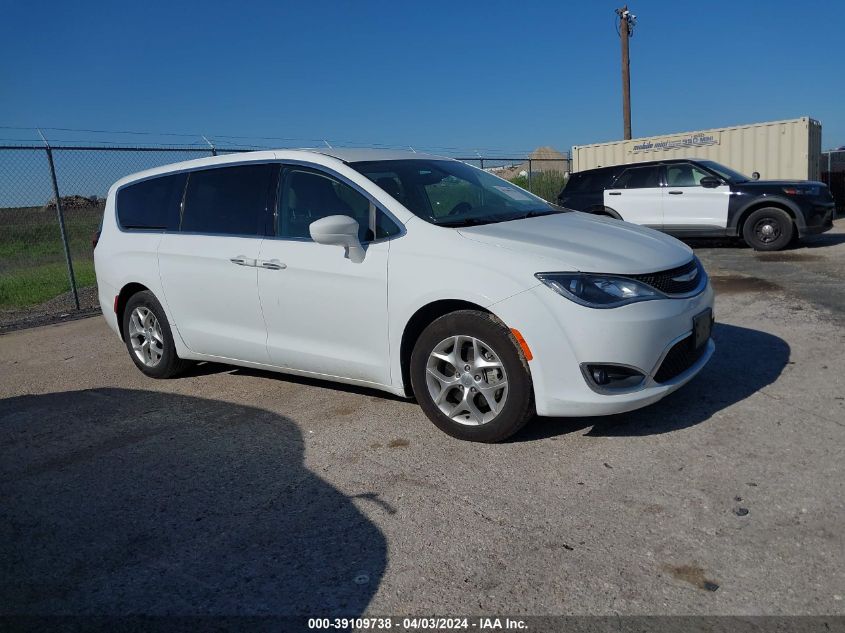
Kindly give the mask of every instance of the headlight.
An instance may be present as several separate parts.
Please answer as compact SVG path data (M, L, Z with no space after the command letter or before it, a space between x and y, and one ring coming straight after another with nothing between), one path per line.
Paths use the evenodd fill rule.
M534 276L559 294L579 304L593 308L612 308L636 302L664 298L663 294L647 285L635 280L624 277L609 275L557 272L538 273Z

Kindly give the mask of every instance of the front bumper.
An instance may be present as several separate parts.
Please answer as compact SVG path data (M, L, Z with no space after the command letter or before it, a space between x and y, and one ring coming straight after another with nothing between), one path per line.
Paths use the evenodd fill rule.
M542 285L498 303L490 308L510 327L518 329L532 351L533 359L530 363L537 413L543 416L593 416L619 413L643 407L659 400L687 383L706 365L716 348L711 338L700 356L687 368L669 379L658 382L655 377L664 359L674 345L692 335L693 317L713 306L713 292L709 282L706 289L696 297L641 302L613 309L597 310L575 304ZM580 369L582 363L603 363L625 365L640 369L647 377L634 391L609 394L596 392L589 386Z
M798 226L799 237L823 233L833 228L833 222L835 211L835 203L831 201L830 203L815 204L804 210L805 226Z

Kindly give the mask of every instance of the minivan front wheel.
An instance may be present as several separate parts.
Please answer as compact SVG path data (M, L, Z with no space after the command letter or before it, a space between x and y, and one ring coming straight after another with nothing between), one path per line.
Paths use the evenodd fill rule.
M170 328L161 305L150 291L141 291L129 298L123 313L123 330L126 347L135 365L145 374L154 378L169 378L184 370L190 363L178 357Z
M510 330L492 315L480 311L462 310L442 316L429 325L420 336L411 355L411 381L416 399L427 416L444 432L461 439L483 442L495 442L503 440L519 430L533 415L533 400L529 370L523 353Z

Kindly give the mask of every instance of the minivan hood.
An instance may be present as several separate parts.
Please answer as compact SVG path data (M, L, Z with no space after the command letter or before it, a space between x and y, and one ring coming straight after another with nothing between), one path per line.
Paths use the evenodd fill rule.
M660 232L611 218L576 212L568 212L518 220L461 228L458 232L465 238L500 248L519 252L522 256L533 255L555 261L544 263L546 270L574 271L623 274L644 274L670 269L686 264L692 257L692 250L681 242Z

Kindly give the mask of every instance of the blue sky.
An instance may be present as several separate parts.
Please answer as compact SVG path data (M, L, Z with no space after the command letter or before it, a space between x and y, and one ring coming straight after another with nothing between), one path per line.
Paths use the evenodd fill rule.
M219 142L305 146L323 137L337 143L405 145L428 148L528 150L543 144L566 150L572 145L621 138L619 51L613 11L620 1L549 2L389 1L119 2L0 2L0 125L212 134ZM809 115L822 121L824 148L845 145L844 3L840 1L764 2L631 0L631 9L639 18L631 50L634 137ZM197 142L197 137L140 137L47 131L51 139ZM32 131L0 129L2 139L36 139ZM286 138L289 142L222 138L228 136Z

